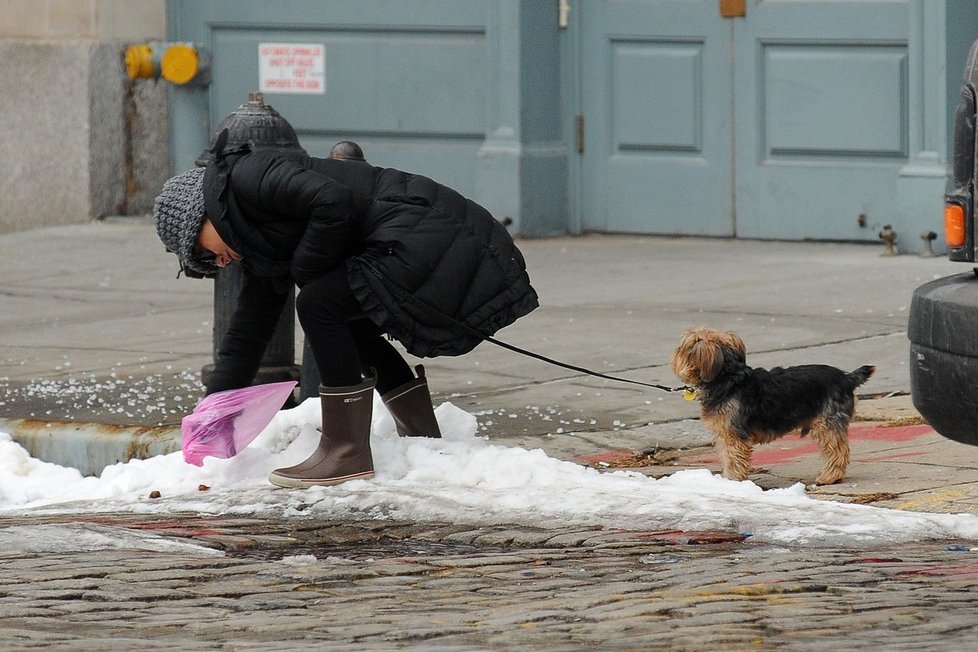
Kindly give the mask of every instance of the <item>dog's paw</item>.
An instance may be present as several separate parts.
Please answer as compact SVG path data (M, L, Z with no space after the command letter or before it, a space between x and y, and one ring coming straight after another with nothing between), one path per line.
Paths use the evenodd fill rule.
M835 473L831 474L821 474L815 479L814 484L817 486L821 486L835 484L841 482L843 478L842 474Z

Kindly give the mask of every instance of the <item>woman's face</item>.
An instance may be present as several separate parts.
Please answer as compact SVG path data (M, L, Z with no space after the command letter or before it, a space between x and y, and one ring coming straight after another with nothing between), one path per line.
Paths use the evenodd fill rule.
M197 245L201 250L209 252L214 255L214 262L219 268L223 268L232 262L241 259L241 256L230 248L223 240L209 219L205 219L202 224L202 227L197 239Z

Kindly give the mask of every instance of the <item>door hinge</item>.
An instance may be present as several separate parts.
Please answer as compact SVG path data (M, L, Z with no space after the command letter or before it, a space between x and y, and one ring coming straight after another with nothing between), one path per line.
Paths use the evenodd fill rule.
M569 24L570 4L569 0L558 0L558 27L565 30Z
M578 153L584 153L584 119L583 115L577 115L575 118L575 146Z

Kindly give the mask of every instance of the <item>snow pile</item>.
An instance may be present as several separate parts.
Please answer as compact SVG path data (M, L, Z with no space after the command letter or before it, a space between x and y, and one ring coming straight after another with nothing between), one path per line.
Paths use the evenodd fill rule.
M319 400L311 399L294 409L280 412L250 447L231 460L208 458L200 468L185 463L180 453L108 466L99 477L82 477L78 471L35 460L6 434L0 432L0 513L110 512L240 514L334 518L382 518L463 523L472 525L512 523L542 527L592 525L639 530L687 530L720 529L751 533L756 540L787 544L826 545L859 543L865 545L947 537L978 539L978 516L917 513L810 499L801 484L785 489L764 491L751 482L730 482L705 470L683 471L659 480L629 471L604 472L549 457L544 451L494 445L477 436L477 418L447 402L435 410L444 439L397 438L392 419L378 398L375 402L371 439L377 477L369 481L353 481L333 487L292 490L275 488L266 481L269 471L303 461L318 442Z

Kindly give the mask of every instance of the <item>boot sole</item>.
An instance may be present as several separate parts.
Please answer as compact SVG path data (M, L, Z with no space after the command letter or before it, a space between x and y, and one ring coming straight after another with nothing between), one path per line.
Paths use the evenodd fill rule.
M373 470L357 473L342 476L329 478L313 478L309 479L301 478L294 478L277 474L273 472L269 474L268 479L270 483L279 487L288 488L306 488L316 486L331 486L352 480L359 479L368 480L373 478L375 474Z

